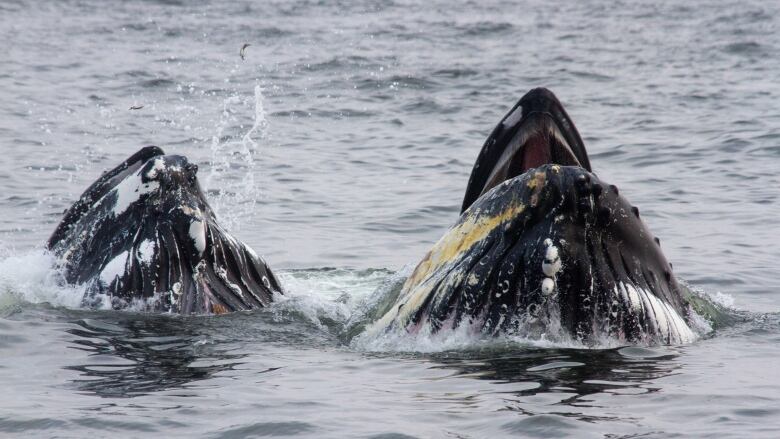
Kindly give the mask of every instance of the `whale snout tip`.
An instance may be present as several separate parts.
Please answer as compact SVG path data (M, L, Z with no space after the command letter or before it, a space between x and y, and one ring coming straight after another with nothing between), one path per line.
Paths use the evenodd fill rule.
M162 156L166 154L163 149L155 145L149 145L142 148L135 154L144 157L149 157Z
M191 185L195 185L197 182L197 177L198 167L195 163L187 162L184 167L185 172L184 173L187 180Z
M539 87L532 89L522 96L520 102L524 109L528 110L533 109L541 109L545 108L552 103L559 103L558 99L552 91L545 87Z
M198 165L190 162L187 162L184 166L184 168L187 174L192 177L196 176L198 171Z
M199 169L198 165L189 161L186 157L177 155L166 155L162 156L156 156L147 161L144 167L139 173L145 181L157 181L163 183L169 183L173 181L184 181L195 182L197 179L197 174Z
M146 166L140 171L144 181L159 181L166 169L166 165L164 160L164 156L157 156L147 162Z

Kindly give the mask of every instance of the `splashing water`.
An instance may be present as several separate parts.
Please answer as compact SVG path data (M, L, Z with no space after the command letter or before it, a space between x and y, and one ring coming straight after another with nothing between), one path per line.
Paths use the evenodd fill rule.
M276 302L272 305L273 311L279 314L297 314L320 327L329 326L338 333L362 308L362 304L371 297L392 273L386 270L378 270L372 269L364 270L326 269L285 270L279 273L282 283L285 288L285 296L276 296Z
M257 164L255 157L259 149L258 141L267 138L268 126L264 105L263 88L257 84L254 88L253 99L234 95L225 98L222 105L222 111L216 132L211 139L210 171L204 182L211 195L210 202L220 219L221 223L227 230L237 231L243 222L252 214L261 192L261 188L256 180ZM234 124L239 123L239 129L245 126L239 122L235 107L245 107L251 104L254 108L252 127L242 135L236 136L225 134Z
M9 256L0 260L0 316L6 316L13 312L23 303L47 303L72 308L80 307L83 294L83 288L76 286L66 286L60 272L52 268L55 262L54 257L41 249L18 256Z

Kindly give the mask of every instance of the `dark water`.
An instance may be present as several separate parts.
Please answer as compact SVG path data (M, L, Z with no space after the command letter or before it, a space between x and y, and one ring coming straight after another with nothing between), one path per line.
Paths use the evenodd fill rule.
M3 1L0 7L0 305L0 436L51 437L265 437L640 437L780 437L780 200L780 4L755 1L630 2L586 1L551 5L546 2L347 2ZM661 242L679 277L739 311L741 321L689 346L586 348L542 340L420 340L388 350L374 343L347 344L339 333L363 301L403 266L416 261L456 218L472 163L490 129L526 90L547 85L562 99L585 139L595 170L636 204ZM200 176L223 222L281 272L289 297L270 309L218 317L187 318L78 309L79 290L59 287L40 248L64 210L92 180L143 145L154 143L201 164ZM250 43L244 62L237 54L243 43Z

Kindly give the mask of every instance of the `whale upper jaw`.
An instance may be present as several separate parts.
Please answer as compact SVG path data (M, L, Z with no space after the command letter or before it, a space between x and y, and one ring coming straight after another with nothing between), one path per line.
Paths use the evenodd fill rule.
M578 166L590 171L590 163L582 140L576 128L560 102L551 91L544 88L536 88L524 95L495 128L486 141L477 159L469 181L461 210L465 211L476 199L500 183L546 163L568 166Z
M58 259L67 282L86 285L85 305L119 308L135 305L146 310L191 314L221 313L267 306L273 299L273 294L282 292L279 282L261 258L252 250L221 227L198 182L197 167L183 156L167 155L158 147L146 147L100 177L67 212L48 242L48 248Z

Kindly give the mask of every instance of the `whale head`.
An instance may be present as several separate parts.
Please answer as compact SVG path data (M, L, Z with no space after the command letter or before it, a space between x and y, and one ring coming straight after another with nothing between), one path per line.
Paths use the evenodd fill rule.
M550 334L557 331L583 341L612 337L622 341L645 343L678 343L690 341L695 337L687 322L688 308L677 282L659 244L639 216L638 210L614 187L599 179L593 172L579 133L555 96L547 89L536 89L526 94L493 131L480 153L470 178L459 220L432 248L406 281L397 300L371 330L436 331L466 326L484 333Z
M86 301L109 298L113 307L119 308L139 299L146 299L152 309L181 313L217 313L266 306L272 299L272 293L281 291L278 281L263 261L252 249L236 239L221 227L200 186L197 176L198 167L181 155L165 155L160 148L152 146L142 149L93 183L67 212L49 240L48 247L59 260L68 282L87 285Z

